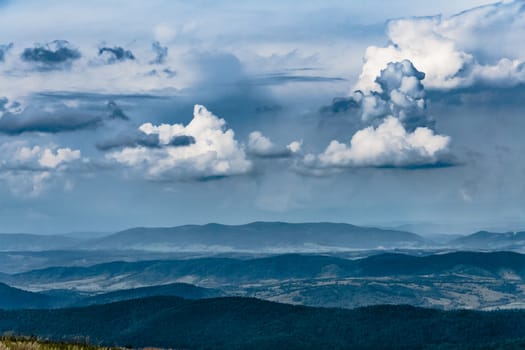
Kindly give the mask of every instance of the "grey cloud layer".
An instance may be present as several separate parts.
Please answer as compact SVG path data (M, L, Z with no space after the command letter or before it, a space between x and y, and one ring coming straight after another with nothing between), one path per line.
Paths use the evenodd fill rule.
M88 128L94 128L98 126L102 123L102 119L103 118L84 114L75 114L63 115L52 113L54 114L28 117L10 114L4 115L0 121L0 132L11 135L17 135L27 132L60 133L60 132L80 130Z

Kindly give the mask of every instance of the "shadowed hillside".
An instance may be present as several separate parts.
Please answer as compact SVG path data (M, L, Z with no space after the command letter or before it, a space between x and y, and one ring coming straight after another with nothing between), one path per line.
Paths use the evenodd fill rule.
M453 311L449 312L402 306L380 306L349 310L313 308L280 304L245 298L222 298L191 301L170 297L155 297L111 304L72 309L50 310L0 311L0 333L10 330L18 334L31 334L55 340L64 340L86 337L97 344L143 347L147 346L198 349L350 349L447 349L506 348L511 344L525 346L525 312L512 311L498 312Z
M0 283L0 309L12 309L35 308L45 308L53 306L56 301L56 298L44 294L34 293L11 287L5 284Z

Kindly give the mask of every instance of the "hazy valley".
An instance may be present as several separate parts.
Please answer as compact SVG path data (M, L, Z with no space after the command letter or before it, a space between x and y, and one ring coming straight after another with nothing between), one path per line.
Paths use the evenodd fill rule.
M466 308L482 310L525 307L525 256L520 253L523 247L522 233L497 233L479 232L439 244L410 232L366 228L343 224L297 224L260 222L246 225L232 226L213 224L200 226L194 225L160 229L136 228L92 239L57 236L40 236L24 250L19 248L29 235L0 235L5 244L0 255L3 271L0 275L3 308L30 308L76 306L150 296L167 295L189 298L202 298L214 296L242 296L300 305L351 308L381 304L399 304L446 309ZM498 242L494 251L488 248Z

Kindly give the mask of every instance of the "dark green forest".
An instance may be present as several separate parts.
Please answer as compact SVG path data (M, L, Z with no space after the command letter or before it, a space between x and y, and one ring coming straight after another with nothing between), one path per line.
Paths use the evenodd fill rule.
M22 310L0 311L0 332L24 335L33 335L43 339L62 341L89 338L93 344L108 346L185 348L193 349L525 349L525 311L500 311L486 312L462 310L458 311L444 311L397 305L388 305L360 308L352 310L317 308L281 304L249 298L219 298L196 300L187 300L175 297L152 297L89 307L51 310Z

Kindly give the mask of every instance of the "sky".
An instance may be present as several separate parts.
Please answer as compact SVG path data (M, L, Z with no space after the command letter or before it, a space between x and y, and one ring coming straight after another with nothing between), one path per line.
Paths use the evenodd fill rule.
M525 84L525 0L495 2L470 0L425 2L409 0L388 1L303 1L299 7L295 1L89 1L0 1L0 232L60 233L74 231L114 231L136 226L163 226L215 222L234 224L261 220L298 222L327 221L394 227L410 224L428 232L430 226L441 233L468 233L477 229L514 230L525 229L525 137Z

